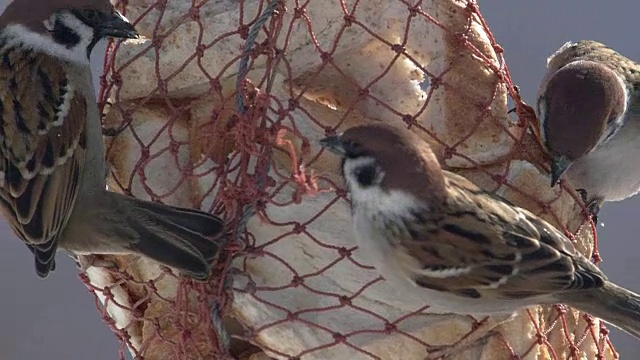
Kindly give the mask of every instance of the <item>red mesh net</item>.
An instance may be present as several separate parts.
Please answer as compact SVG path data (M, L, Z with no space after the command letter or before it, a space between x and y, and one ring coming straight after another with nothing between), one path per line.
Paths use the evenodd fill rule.
M351 238L347 194L338 178L336 160L322 153L315 140L356 124L379 121L410 127L433 146L443 163L488 190L495 191L573 233L585 223L578 195L566 188L552 190L537 168L548 169L535 134L535 114L522 100L509 75L503 54L474 1L337 0L333 1L128 0L117 4L147 39L109 45L99 97L104 114L104 130L111 170L110 189L174 205L189 206L216 213L227 221L232 236L214 265L214 276L205 284L182 278L144 259L112 257L120 268L91 268L82 276L104 318L122 342L121 359L128 347L135 359L162 359L261 358L260 351L281 359L424 358L433 346L456 342L478 323L467 317L451 317L442 325L419 313L425 309L405 309L365 259L359 258ZM525 312L490 343L495 358L610 358L616 356L604 327L590 317L558 306L551 309L532 309ZM590 238L596 228L587 223L576 240L585 253L593 250ZM515 105L516 113L508 116L507 100Z

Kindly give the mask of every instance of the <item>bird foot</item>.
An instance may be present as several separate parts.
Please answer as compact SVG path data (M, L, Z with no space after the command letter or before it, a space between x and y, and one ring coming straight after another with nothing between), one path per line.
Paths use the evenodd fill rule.
M80 255L76 256L72 255L71 257L75 260L77 269L85 273L87 269L91 267L97 267L106 268L112 270L116 270L120 268L117 263L111 260L102 259L97 255Z
M584 189L576 189L576 190L580 195L582 200L586 205L588 211L593 220L596 225L598 222L598 214L600 210L600 202L598 198L591 200L589 200L587 191Z
M482 320L477 327L470 332L457 342L451 345L435 346L428 349L429 354L425 358L424 360L433 360L444 359L462 352L468 349L485 344L491 337L500 334L494 329L502 324L513 319L514 314L510 314L508 315L497 315L493 317L488 317Z
M585 204L588 203L588 195L586 190L581 188L582 189L575 189L578 194L580 195L581 199Z
M478 337L470 335L456 343L451 345L435 346L429 348L429 353L424 360L443 360L449 357L460 353L468 349L485 344L490 337L498 334L492 331L486 331L483 335Z

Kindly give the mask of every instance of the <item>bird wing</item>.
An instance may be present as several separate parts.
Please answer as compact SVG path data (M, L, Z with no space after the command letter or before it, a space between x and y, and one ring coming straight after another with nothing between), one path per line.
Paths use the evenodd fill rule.
M412 268L416 285L436 290L444 290L468 297L480 297L482 293L491 292L493 296L505 298L523 298L563 291L593 288L602 286L606 277L598 268L578 253L571 241L553 226L524 209L515 207L503 199L480 189L464 178L451 173L445 173L450 193L449 202L446 206L445 214L411 235L401 239L420 266Z
M59 60L49 56L22 49L8 47L1 52L0 71L0 210L17 236L23 240L34 254L36 259L36 270L39 276L44 277L55 267L54 258L60 234L69 218L76 198L86 150L86 136L85 132L87 111L85 94L74 88Z

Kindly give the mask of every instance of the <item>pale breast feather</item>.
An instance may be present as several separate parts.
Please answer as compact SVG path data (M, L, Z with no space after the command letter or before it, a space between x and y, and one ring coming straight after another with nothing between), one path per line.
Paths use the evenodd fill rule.
M38 274L44 277L53 268L58 236L68 219L77 195L78 184L83 168L86 144L85 133L87 109L85 94L80 93L73 85L59 60L44 54L18 48L4 46L0 51L0 209L18 236L26 242L35 255Z

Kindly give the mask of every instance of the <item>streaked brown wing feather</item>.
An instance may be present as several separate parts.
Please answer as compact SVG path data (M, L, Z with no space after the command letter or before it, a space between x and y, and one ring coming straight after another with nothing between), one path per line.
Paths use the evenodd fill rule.
M443 216L434 224L427 225L416 232L430 235L417 238L410 236L402 238L403 242L416 259L422 259L421 269L415 269L415 280L418 285L436 290L446 290L456 292L463 296L478 297L484 292L494 292L495 296L511 298L527 297L567 290L589 288L602 286L605 276L597 267L581 256L572 257L578 253L570 240L552 226L525 210L515 210L504 200L481 190L467 180L454 174L446 173L451 197L445 211L448 216ZM427 274L432 271L457 271L461 271L455 276L434 277ZM463 272L464 267L470 269L468 273Z
M53 259L57 246L58 236L69 218L77 193L78 180L83 168L85 152L85 130L86 108L85 95L73 88L58 60L45 55L6 47L0 55L0 134L2 138L0 144L0 170L4 176L0 189L0 210L18 237L25 241L36 257L36 265L39 275L45 276L54 265Z

